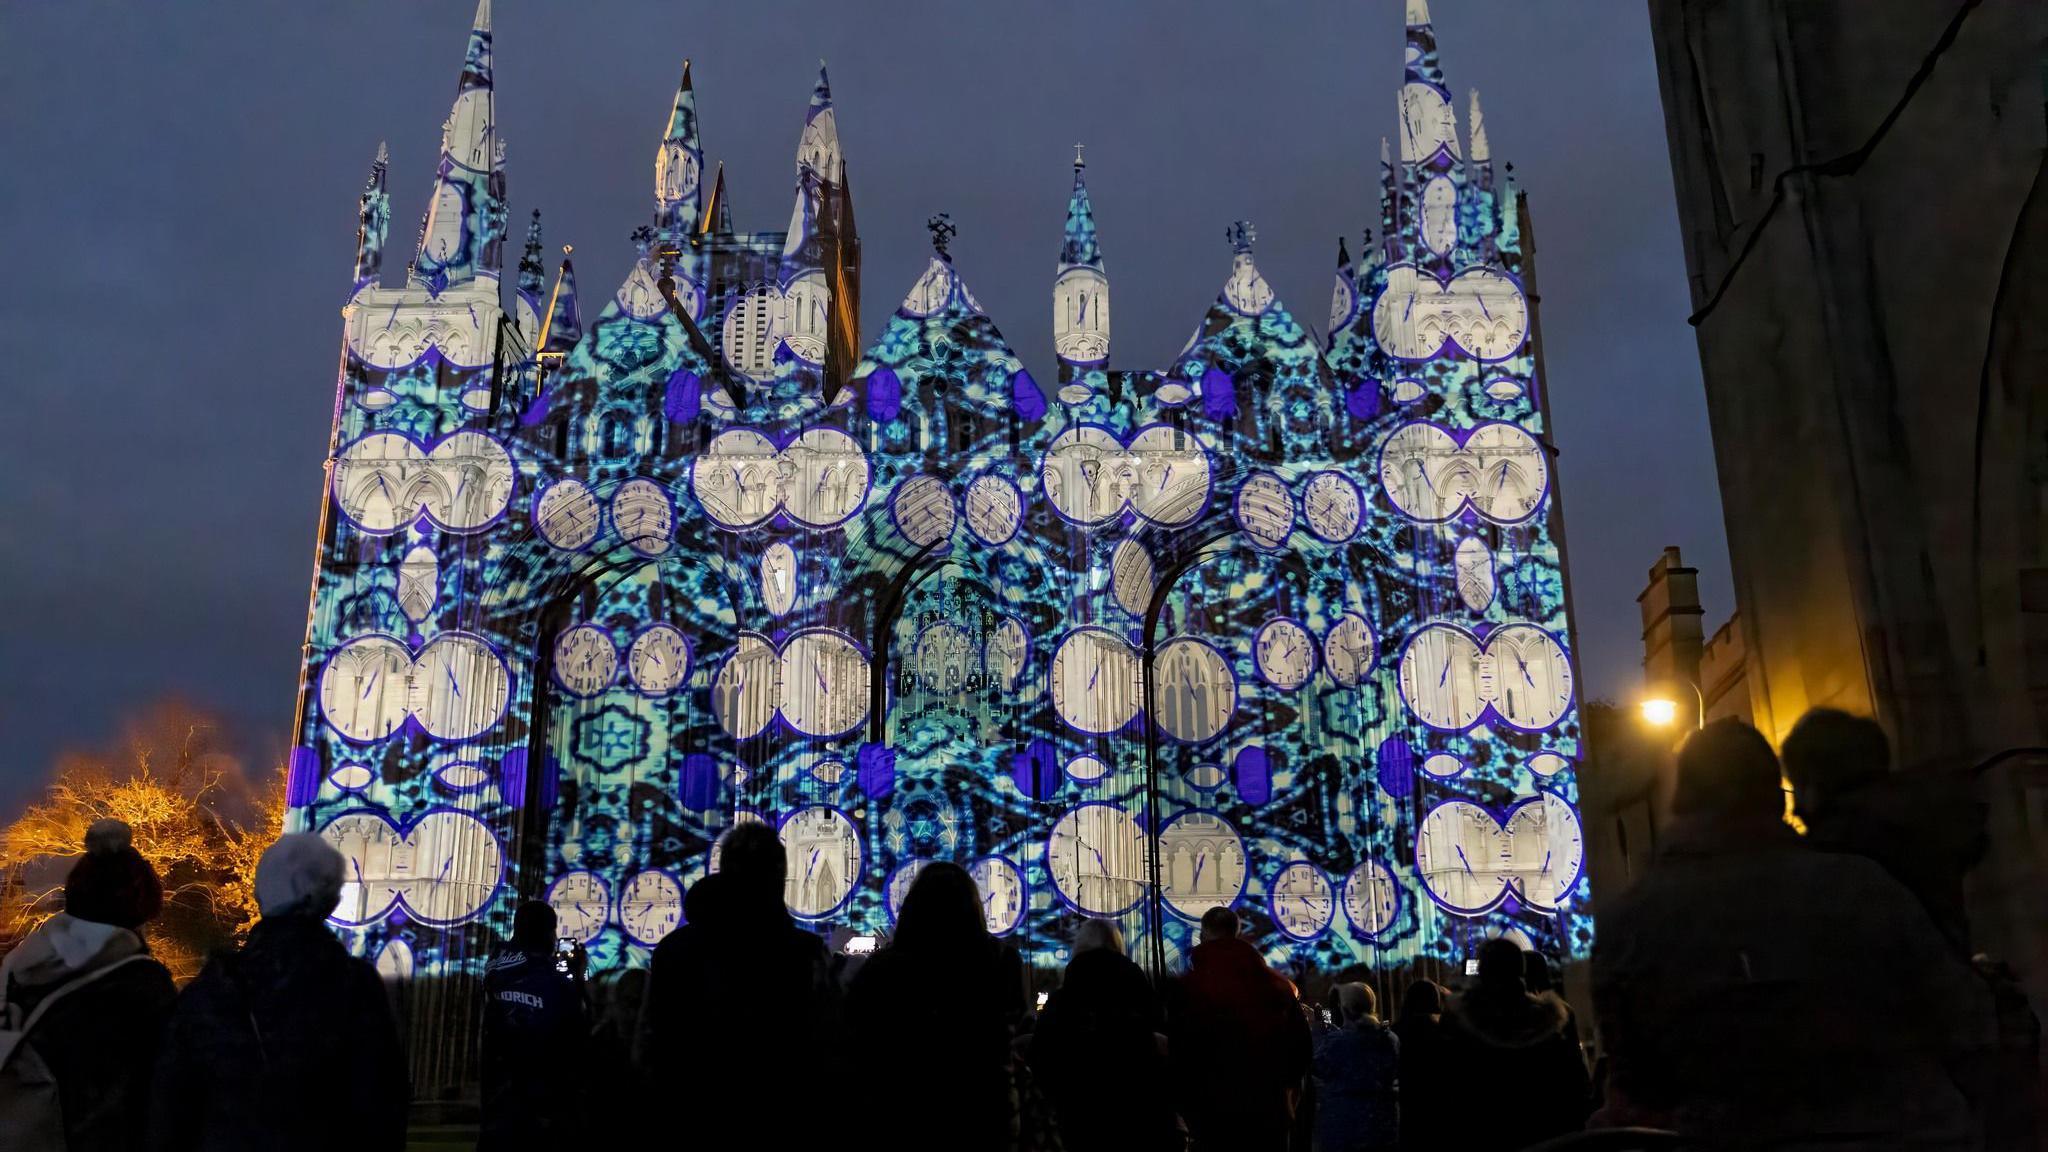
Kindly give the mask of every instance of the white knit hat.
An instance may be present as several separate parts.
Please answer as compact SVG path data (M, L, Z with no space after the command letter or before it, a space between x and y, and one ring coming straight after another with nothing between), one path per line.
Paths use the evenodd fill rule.
M340 853L319 835L308 831L283 835L259 858L255 875L255 891L260 910L265 917L293 913L312 914L325 918L338 904L344 877L344 860Z

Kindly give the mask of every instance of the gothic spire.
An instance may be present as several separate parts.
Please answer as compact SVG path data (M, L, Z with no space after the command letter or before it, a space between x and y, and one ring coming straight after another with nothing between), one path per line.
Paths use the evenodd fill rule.
M797 156L800 171L809 170L825 185L839 182L841 154L835 116L825 63L821 59L819 75L807 109Z
M545 278L542 247L541 211L537 208L532 211L523 254L518 266L518 276L515 287L520 293L537 302L545 285Z
M1410 82L1421 82L1443 89L1444 80L1437 51L1437 44L1427 0L1406 0L1406 79Z
M1100 250L1090 197L1085 182L1082 146L1077 144L1074 162L1074 181L1066 216L1062 246L1054 288L1054 340L1063 384L1084 366L1100 367L1107 361L1110 345L1109 283Z
M697 231L703 207L701 181L702 153L695 98L691 77L690 62L686 59L656 163L655 175L658 227L672 240Z
M574 247L565 245L563 249L563 258L559 266L540 340L540 351L554 353L566 353L581 339L582 333L576 295L575 274L570 256Z
M1076 145L1073 186L1067 212L1060 262L1061 270L1083 265L1100 268L1102 264L1092 206L1084 178L1085 162L1081 154L1082 145Z
M381 142L359 202L359 231L354 283L357 288L378 281L381 275L382 251L387 239L390 209L387 187L388 147Z
M1392 161L1390 140L1383 136L1380 142L1380 232L1386 258L1390 261L1394 258L1391 249L1398 232L1396 170Z
M413 264L412 281L437 294L449 284L471 280L477 273L496 274L502 219L491 177L499 164L499 144L495 134L490 0L480 0L470 33L454 104L444 125L434 193L423 224L419 249Z
M723 161L719 161L710 198L706 205L700 227L700 232L731 233L734 227L726 190Z

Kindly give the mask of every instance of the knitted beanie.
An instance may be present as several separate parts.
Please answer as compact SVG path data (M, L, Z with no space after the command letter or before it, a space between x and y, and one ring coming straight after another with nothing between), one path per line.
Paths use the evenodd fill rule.
M132 846L132 830L125 822L110 818L94 821L85 834L85 854L72 866L65 884L65 910L72 917L134 930L160 914L163 902L162 884L151 865Z
M344 860L340 853L317 833L301 832L283 835L260 856L254 876L255 893L263 917L298 914L326 917L337 907L344 879Z

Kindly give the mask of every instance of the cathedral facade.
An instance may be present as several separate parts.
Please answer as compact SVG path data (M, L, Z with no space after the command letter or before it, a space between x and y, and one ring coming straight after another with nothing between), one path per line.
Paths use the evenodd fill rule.
M1461 125L1422 0L1410 0L1398 143L1383 146L1377 209L1354 260L1342 243L1326 335L1278 301L1257 268L1252 227L1232 224L1218 250L1219 292L1179 356L1161 370L1112 368L1110 276L1078 155L1051 290L1057 364L1027 369L977 302L936 217L930 264L874 335L859 332L861 240L824 72L801 120L793 210L782 232L737 232L718 168L706 169L688 66L654 157L654 204L626 282L590 300L566 256L547 274L536 213L505 286L512 223L494 109L488 0L474 23L417 247L402 277L385 275L390 209L381 152L363 196L289 780L292 827L320 831L347 856L350 882L333 924L391 976L475 973L523 898L547 898L598 969L634 964L683 919L683 892L718 864L718 836L740 821L773 824L788 850L788 910L826 934L884 935L919 868L950 859L974 873L989 926L1042 965L1059 962L1078 917L1118 919L1139 960L1174 970L1206 908L1233 905L1274 961L1323 969L1459 961L1481 936L1512 932L1557 956L1583 956L1590 942L1574 771L1578 734L1554 453L1548 441L1525 211L1511 179L1496 177L1476 94Z

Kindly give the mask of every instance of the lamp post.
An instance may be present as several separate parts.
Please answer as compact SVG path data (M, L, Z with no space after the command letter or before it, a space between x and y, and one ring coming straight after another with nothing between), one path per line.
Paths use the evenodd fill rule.
M1665 694L1650 694L1641 699L1638 704L1639 713L1643 721L1651 727L1664 728L1672 726L1678 719L1680 702ZM1703 694L1697 684L1690 680L1681 680L1683 684L1692 690L1697 703L1695 730L1704 728L1706 706Z

